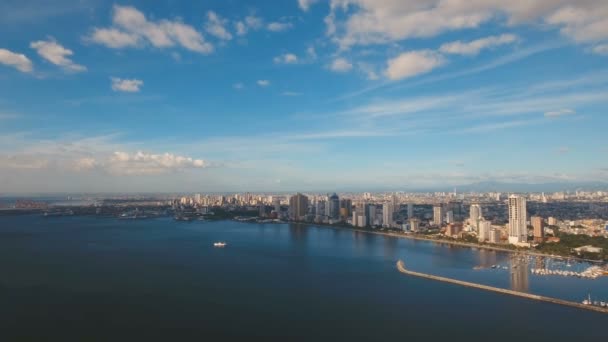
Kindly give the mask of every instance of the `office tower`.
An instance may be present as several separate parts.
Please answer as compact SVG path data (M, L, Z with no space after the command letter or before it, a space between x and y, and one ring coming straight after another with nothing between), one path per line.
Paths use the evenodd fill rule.
M399 205L397 197L395 193L393 193L391 199L392 209L393 207L393 212L395 212L399 211Z
M444 214L444 208L442 204L438 204L433 206L433 224L436 226L441 226L443 222Z
M449 224L454 223L454 215L453 210L452 212L451 210L446 213L446 222Z
M479 229L479 220L481 219L482 215L482 210L480 205L478 204L472 204L470 207L469 223L477 232Z
M261 203L259 205L259 217L265 217L266 215L266 208L265 204Z
M408 203L407 206L407 211L408 219L413 219L414 217L414 207L413 203Z
M394 207L393 203L384 203L383 206L383 218L382 222L384 227L392 227L393 225L393 221Z
M303 220L306 215L308 207L308 198L300 193L298 193L291 197L289 202L290 218L293 220Z
M337 194L335 193L329 197L328 202L327 204L329 209L328 213L329 219L334 220L338 220L340 217L340 200Z
M478 227L478 241L481 242L485 242L489 240L490 240L491 225L490 221L485 220L481 219L483 220L479 220Z
M540 243L544 242L544 221L542 217L536 216L531 217L531 222L533 227L534 237L534 241Z
M501 239L501 234L500 230L496 229L497 228L492 228L490 231L489 238L489 242L492 243L496 244L500 243Z
M341 199L340 202L340 216L344 219L351 216L352 214L352 200L350 199Z
M366 211L367 225L374 225L374 223L376 219L376 206L373 204L367 204L366 207Z
M326 217L326 204L325 200L317 199L315 205L315 221L319 222L323 222Z
M508 200L509 221L508 228L509 243L512 244L523 243L527 243L527 218L526 199L523 197L515 195L511 195Z
M273 203L274 208L275 212L279 215L281 211L281 199L278 197L273 197L272 203Z

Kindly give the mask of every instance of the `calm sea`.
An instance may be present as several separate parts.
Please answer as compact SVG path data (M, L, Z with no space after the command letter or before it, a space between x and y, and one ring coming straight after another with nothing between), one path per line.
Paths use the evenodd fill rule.
M608 301L608 278L588 280L555 276L542 277L529 274L529 267L583 269L588 265L545 259L515 258L508 254L455 247L329 228L300 225L251 224L232 222L176 222L170 219L126 221L105 218L20 216L0 218L0 341L41 340L117 341L162 340L169 341L282 340L459 341L598 341L607 336L608 315L527 300L406 276L396 271L395 263L399 258L414 270L578 301L588 296ZM212 247L214 241L227 241L228 247L221 249Z

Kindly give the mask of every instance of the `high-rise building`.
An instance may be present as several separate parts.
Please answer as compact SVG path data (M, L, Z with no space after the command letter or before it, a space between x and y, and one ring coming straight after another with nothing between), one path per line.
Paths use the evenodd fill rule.
M533 227L534 237L534 241L540 243L544 242L544 221L542 217L537 216L533 216L531 219L531 223Z
M393 225L394 206L393 203L384 203L383 206L383 226L386 227L392 227Z
M499 229L493 228L490 230L489 241L490 243L499 244L501 240L501 233Z
M450 210L446 214L446 222L449 224L454 223L454 212Z
M329 219L334 220L339 220L340 216L340 200L337 194L335 193L330 196L329 196L327 205L329 210L328 211L328 215Z
M490 240L491 226L491 222L486 220L481 219L483 220L479 220L478 227L478 241L481 242L485 242L489 240Z
M548 220L548 225L552 226L556 226L558 223L557 219L554 217L549 217Z
M414 207L413 203L408 203L407 206L407 211L408 219L413 219L414 217Z
M352 200L350 199L341 199L340 202L340 215L344 220L352 215Z
M367 204L365 208L366 208L365 215L367 219L367 225L374 225L374 224L376 220L376 206L373 204Z
M315 205L315 221L319 222L323 222L325 220L326 216L326 204L325 200L317 199Z
M303 220L307 214L308 206L308 199L304 194L298 193L291 197L289 202L290 218L293 220Z
M393 193L391 198L391 202L393 210L393 212L395 212L399 211L399 206L398 199L396 193Z
M278 197L273 197L272 203L274 207L275 212L279 215L281 211L281 199Z
M477 232L479 229L479 222L482 217L482 210L480 205L478 204L472 204L470 207L469 223Z
M410 222L410 231L413 232L418 232L420 229L420 221L417 219L413 218L409 220Z
M515 195L511 195L508 200L509 221L508 228L509 244L527 243L527 218L526 199L523 197Z
M444 209L443 205L439 204L433 206L433 224L436 226L441 226L443 222L444 218Z
M264 203L260 203L259 206L259 217L265 217L266 215L266 207Z

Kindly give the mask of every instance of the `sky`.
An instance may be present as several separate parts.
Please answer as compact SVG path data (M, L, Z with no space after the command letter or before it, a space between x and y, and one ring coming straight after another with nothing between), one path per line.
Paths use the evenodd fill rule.
M608 2L603 0L473 1L451 0L319 0L250 1L220 0L196 1L4 0L0 4L0 194L59 192L170 192L402 190L488 182L531 183L608 181Z

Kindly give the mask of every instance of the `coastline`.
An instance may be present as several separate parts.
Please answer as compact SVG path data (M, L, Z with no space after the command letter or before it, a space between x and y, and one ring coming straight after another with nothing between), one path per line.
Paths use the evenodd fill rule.
M438 239L412 234L406 234L390 232L367 230L342 226L318 223L295 222L291 221L285 221L280 223L316 226L327 228L343 230L348 230L356 232L373 234L406 239L431 242L438 244L445 244L469 248L490 250L515 254L534 256L547 257L555 259L569 259L603 265L606 262L599 260L595 260L585 259L573 256L568 256L554 255L532 251L517 249L511 249L498 246L484 245L480 245L472 243L458 241ZM244 221L234 220L238 222L249 223L259 223L254 221Z

